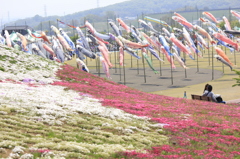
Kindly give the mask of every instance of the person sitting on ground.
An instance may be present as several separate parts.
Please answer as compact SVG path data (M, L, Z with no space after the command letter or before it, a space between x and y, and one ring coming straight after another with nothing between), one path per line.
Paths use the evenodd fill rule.
M210 85L206 86L208 85L204 86L206 87L207 86L207 90L205 90L202 96L212 97L211 98L213 99L211 100L217 103L224 103L224 104L227 102L223 101L222 102L222 98L218 95L216 95L212 92L212 86ZM221 100L220 100L218 101L217 99L219 97L221 98ZM219 96L217 98L216 97L217 96Z
M210 84L206 84L204 88L203 94L208 92L207 88L209 85Z

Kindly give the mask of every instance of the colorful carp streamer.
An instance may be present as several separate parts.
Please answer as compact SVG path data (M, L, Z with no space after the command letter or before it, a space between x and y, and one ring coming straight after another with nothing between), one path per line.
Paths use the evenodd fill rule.
M77 28L75 26L68 24L58 19L57 20L57 21L68 26L72 28ZM81 28L85 28L85 24L84 26L78 27Z
M169 28L172 33L173 31L173 30L171 26L169 25L164 21L163 21L153 18L146 16L145 15L144 19L150 21L154 22L167 27Z
M154 72L155 74L159 74L160 73L156 70L154 68L152 64L152 62L148 55L144 52L142 52L142 54L144 58L147 62L149 66Z
M233 16L235 16L240 22L240 12L233 10L230 11Z
M206 12L201 13L208 18L208 19L217 24L218 23L220 22L211 14L212 13Z
M232 30L229 20L224 16L222 17L225 24L225 30L221 30L217 25L219 22L210 12L203 12L204 17L199 18L207 27L208 31L198 25L188 22L186 18L175 12L171 18L182 26L177 28L173 27L173 28L164 21L147 16L144 17L144 20L138 18L138 22L141 27L137 28L133 25L125 23L122 19L116 17L116 20L108 19L108 23L114 33L101 33L97 31L91 23L85 20L83 26L74 26L58 19L56 21L60 23L76 30L78 37L75 44L64 30L51 25L51 28L55 35L48 36L44 31L40 31L28 30L28 35L23 35L17 32L13 32L9 35L8 31L4 29L4 36L0 36L0 43L5 44L18 50L21 50L30 54L34 54L63 63L66 60L71 60L75 54L76 56L76 63L79 69L89 72L87 65L83 62L87 57L93 59L99 59L102 65L107 78L111 78L109 70L113 65L111 62L109 49L116 51L118 49L119 62L120 66L124 66L124 54L127 53L138 60L142 58L155 74L159 73L153 66L152 58L148 58L150 54L158 60L164 62L164 60L160 58L160 52L171 65L172 70L176 68L174 61L175 59L184 69L188 69L185 64L186 59L181 57L181 52L187 55L193 60L195 59L192 53L195 53L198 57L202 57L202 53L197 46L208 49L213 46L217 54L215 58L228 66L232 70L234 66L221 48L215 46L220 45L230 49L231 52L235 50L240 51L239 43L240 29L235 25ZM240 12L232 10L229 12L238 19L240 20ZM162 25L162 31L155 29L152 22ZM138 53L141 49L142 56L140 57ZM85 32L84 34L81 28L85 28ZM209 40L206 43L205 39Z

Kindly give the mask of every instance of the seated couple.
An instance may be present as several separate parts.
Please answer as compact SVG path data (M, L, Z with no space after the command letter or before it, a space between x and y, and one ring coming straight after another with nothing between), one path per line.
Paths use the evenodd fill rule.
M206 83L204 90L202 97L203 96L211 97L213 99L211 100L217 103L222 103L226 104L226 102L222 100L221 95L217 94L215 94L212 92L212 88L213 89L211 85L207 84Z

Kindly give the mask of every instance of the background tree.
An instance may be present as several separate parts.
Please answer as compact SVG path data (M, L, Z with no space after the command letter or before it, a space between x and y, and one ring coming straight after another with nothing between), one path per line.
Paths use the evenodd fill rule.
M234 78L232 79L236 80L236 84L232 85L232 87L239 86L240 86L240 71L234 70L232 71L236 71L235 72L238 76L239 74L239 78Z
M235 27L240 27L240 24L238 20L234 20L230 21L231 28L233 29ZM221 21L218 25L219 28L223 30L226 30L225 25L224 27L225 23L224 21Z

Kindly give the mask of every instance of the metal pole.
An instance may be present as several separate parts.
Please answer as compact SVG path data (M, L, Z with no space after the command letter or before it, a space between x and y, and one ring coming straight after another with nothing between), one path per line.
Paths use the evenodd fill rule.
M173 73L172 64L174 61L173 60L173 56L170 56L170 60L171 74L171 83L173 86ZM172 50L171 51L172 53Z
M185 60L184 64L186 64L186 55L187 54L183 53L184 59ZM187 78L187 70L185 68L185 78Z
M203 49L201 49L203 51L203 55L205 55L205 49L203 48ZM203 56L204 57L204 56Z
M121 82L121 65L119 65L119 70L120 80Z
M96 56L95 60L96 64L96 72L98 72L98 61ZM97 50L96 46L94 49L95 55L97 51Z
M208 42L208 47L209 45L208 50L208 55L209 67L210 65L210 46Z
M139 74L139 60L137 58L137 74ZM137 52L138 54L138 49Z
M222 62L222 68L224 74L224 64Z
M213 46L212 48L212 80L214 80L214 64L213 61L214 63L213 58Z
M236 66L236 53L234 48L234 62Z
M88 57L86 57L86 65L88 65Z
M124 85L126 85L126 80L125 69L125 65L123 63L123 67L124 79Z
M86 65L88 65L88 57L86 57ZM86 26L85 28L85 36L86 38L87 31L86 30ZM86 21L86 17L84 17L84 25ZM73 20L72 19L72 21L73 21Z
M99 78L101 76L100 72L101 72L100 66L101 68L100 64L101 62L99 57L98 60L99 58L98 62L99 66L98 64L98 72Z
M108 20L108 16L106 21L107 29L108 34L109 32ZM111 57L112 53L112 51L110 54L109 57L110 55L110 61L112 64L112 57L111 59L112 55ZM109 49L111 51L111 46L112 45L108 45L107 49L108 47L108 51Z
M161 61L159 59L160 72L160 76L162 76ZM159 56L161 59L160 52L160 51L158 51Z
M112 64L112 54L113 52L112 47L108 47L110 48L110 61Z
M132 56L130 56L131 58L131 69L133 67L132 60Z
M125 58L124 57L126 56L123 56L123 67L124 81L124 85L126 85L126 80L125 67ZM120 53L120 50L119 51ZM132 57L132 56L131 55L131 57ZM120 60L119 59L119 61L120 61Z
M153 63L152 55L151 51L150 54L151 60ZM147 51L149 51L148 48Z
M236 66L236 53L234 48L234 62ZM234 41L234 38L232 36L232 41Z
M199 72L199 66L198 55L196 55L197 57L197 72Z
M201 52L197 53L197 72L199 72L199 62L198 64L199 60L198 62L198 56L200 53ZM201 50L198 48L198 41L196 37L196 46L197 50Z
M95 60L96 72L98 72L98 62L97 61L99 60Z
M101 64L100 57L98 58L96 57L97 66L98 74L99 78L101 76L100 71L101 73L100 66L100 62ZM95 54L97 51L97 47L95 47Z
M116 58L116 55L117 45L114 45L114 52L115 64L115 73L117 73Z
M173 86L173 71L172 73L173 69L172 71L172 66L170 62L171 72L171 83ZM172 56L170 56L170 61L173 62ZM185 68L185 70L186 70L186 69Z
M144 81L146 84L146 78L145 65L143 53L142 49L141 51L142 55L142 60L144 73Z
M222 66L223 72L224 74L224 64L222 62ZM226 47L224 47L225 49L225 53L226 51Z
M146 84L146 73L144 59L143 54L143 50L141 50L142 54L143 59L142 57L142 59L144 72L144 80ZM142 11L142 19L144 19L144 15ZM144 31L145 33L145 29L144 27Z

